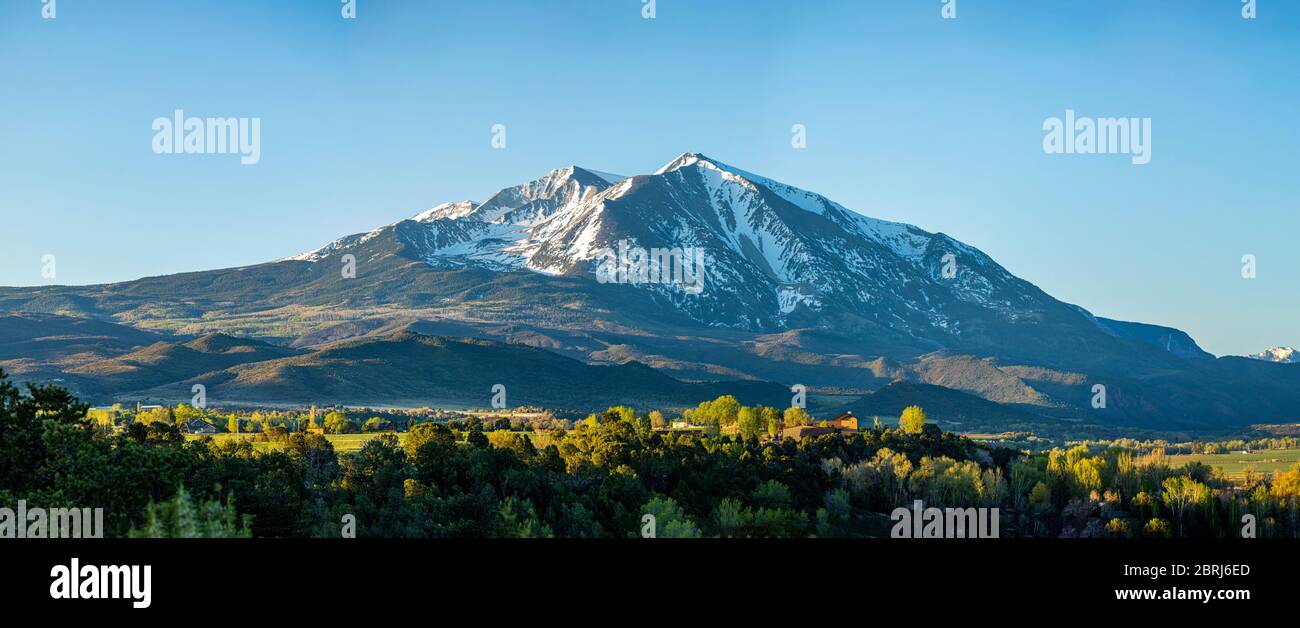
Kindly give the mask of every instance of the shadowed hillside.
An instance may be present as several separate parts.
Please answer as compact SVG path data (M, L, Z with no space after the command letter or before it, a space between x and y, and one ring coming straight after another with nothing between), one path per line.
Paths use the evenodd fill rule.
M295 355L297 351L274 346L261 341L235 338L224 334L212 334L184 343L158 342L147 347L113 359L99 361L72 369L69 373L93 382L99 389L111 393L135 390L156 386L160 383L181 381L207 372L219 370L240 364L263 361Z
M637 362L611 366L593 366L542 349L487 340L434 337L404 331L386 337L353 341L315 352L254 362L248 361L224 369L188 375L183 381L142 391L147 397L184 398L193 384L205 384L210 402L315 402L358 404L408 403L452 403L478 407L489 407L495 384L505 385L509 406L530 405L585 409L637 402L671 407L691 405L702 399L730 393L751 403L778 405L788 402L789 392L783 385L751 381L696 383L678 381Z

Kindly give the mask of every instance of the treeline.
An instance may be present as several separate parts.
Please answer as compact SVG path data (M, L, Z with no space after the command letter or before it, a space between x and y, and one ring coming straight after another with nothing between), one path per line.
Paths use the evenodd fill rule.
M1002 536L1234 536L1242 513L1259 514L1260 535L1296 535L1300 470L1262 480L1245 492L1232 490L1199 465L1180 469L1118 449L1094 456L1085 448L1026 457L1010 449L984 449L964 437L940 431L914 411L905 430L883 427L803 441L753 436L657 432L638 413L612 409L570 429L553 431L541 449L525 434L498 432L491 438L474 424L465 432L441 423L421 423L402 436L378 436L356 452L340 456L323 436L291 433L275 451L256 454L248 441L186 441L171 424L133 424L115 436L89 428L85 406L58 388L34 388L23 395L0 374L0 505L24 499L34 506L103 507L107 535L201 535L181 523L201 519L207 533L269 537L338 536L353 517L358 537L640 537L645 513L655 515L657 536L834 537L888 536L890 510L918 499L937 507L985 506L1002 508Z
M1280 436L1249 439L1235 439L1216 441L1197 441L1171 442L1163 440L1146 440L1124 439L1073 442L1069 445L1082 445L1094 450L1102 450L1116 447L1135 451L1148 452L1161 449L1167 454L1218 454L1248 451L1273 450L1284 450L1300 448L1300 437Z
M1161 449L1141 456L1123 447L1112 447L1098 453L1082 445L1067 450L1058 448L1011 463L1009 467L1010 505L1018 517L1014 523L1022 533L1034 536L1053 535L1071 537L1237 537L1246 532L1259 537L1300 536L1300 464L1283 474L1248 476L1244 484L1232 482L1208 466L1195 462L1172 467Z
M105 408L92 408L87 411L87 419L104 431L136 423L150 424L161 423L180 427L197 420L208 423L221 432L251 433L304 431L309 428L329 428L326 420L330 419L335 433L354 433L362 431L403 431L413 424L428 421L448 421L469 418L469 413L424 408L410 409L353 409L352 414L331 408L282 410L268 409L244 410L233 409L199 408L182 403L175 406L150 407L137 412L133 408L119 404Z

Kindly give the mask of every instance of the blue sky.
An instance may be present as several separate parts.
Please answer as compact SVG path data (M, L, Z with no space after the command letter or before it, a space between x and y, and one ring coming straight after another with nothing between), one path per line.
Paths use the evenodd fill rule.
M57 0L57 20L41 19L41 0L2 0L0 15L0 285L42 285L41 256L57 255L58 283L87 284L258 263L315 248L342 235L365 231L445 201L483 197L569 163L622 174L647 173L687 150L818 192L872 217L904 221L969 242L1052 295L1110 317L1176 326L1216 354L1254 352L1276 344L1300 345L1300 183L1295 152L1300 143L1300 2L1259 0L1257 20L1240 19L1240 0L1058 0L1051 2L959 0L957 20L941 19L941 0L870 1L658 0L655 20L641 19L641 0L357 0L358 19L343 20L335 0ZM261 163L242 167L237 157L155 155L151 122L179 108L198 116L261 117ZM1151 117L1152 163L1137 167L1122 155L1049 155L1042 152L1043 121L1069 108L1084 116ZM508 128L508 149L492 150L490 128L499 122ZM807 126L808 148L790 147L791 125ZM1241 257L1257 257L1258 278L1241 279Z

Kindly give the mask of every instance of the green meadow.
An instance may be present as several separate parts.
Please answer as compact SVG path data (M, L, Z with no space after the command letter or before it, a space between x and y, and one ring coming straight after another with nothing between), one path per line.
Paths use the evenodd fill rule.
M1247 471L1252 469L1260 473L1285 472L1300 461L1300 449L1282 449L1278 450L1260 450L1246 453L1168 455L1170 466L1176 466L1192 462L1199 462L1222 470L1227 477L1234 479L1243 479Z
M324 436L332 445L338 454L353 452L361 449L366 442L384 434L382 433L366 433L364 434L329 434ZM253 440L254 451L263 452L272 451L282 446L277 443L267 441L261 442L254 440L256 434L237 434L223 433L210 436L215 440L219 442L231 440ZM187 440L198 440L203 436L190 434L185 436ZM400 440L403 435L397 434Z

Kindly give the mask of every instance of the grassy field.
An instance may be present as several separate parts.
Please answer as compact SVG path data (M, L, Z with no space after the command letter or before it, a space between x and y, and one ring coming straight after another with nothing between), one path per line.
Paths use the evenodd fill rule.
M1168 456L1171 465L1180 465L1194 461L1203 463L1222 470L1229 478L1240 479L1244 477L1247 470L1252 469L1261 473L1271 473L1275 471L1286 471L1296 464L1300 462L1300 449L1291 449L1287 450L1261 450L1248 453L1174 455Z
M335 434L325 435L326 439L330 441L338 454L347 453L359 450L368 441L382 435L381 433L367 433L365 434ZM214 434L213 439L219 441L223 441L235 439L242 439L251 440L254 435L248 434ZM253 444L255 450L259 452L273 451L279 445L271 442L255 442ZM187 440L194 440L199 439L200 435L186 435ZM398 434L399 439L403 436Z

